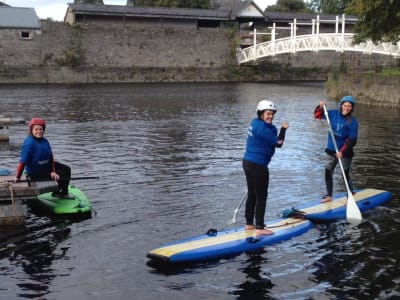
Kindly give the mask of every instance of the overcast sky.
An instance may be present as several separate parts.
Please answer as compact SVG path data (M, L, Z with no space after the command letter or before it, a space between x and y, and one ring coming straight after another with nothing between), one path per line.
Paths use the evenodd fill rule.
M52 18L54 20L59 21L63 21L66 11L67 7L67 3L73 3L73 0L0 0L3 2L11 6L16 7L31 7L35 8L36 12L40 19ZM268 6L276 3L276 0L254 0L260 7L260 8L264 9ZM125 5L127 0L103 0L103 3L109 5Z

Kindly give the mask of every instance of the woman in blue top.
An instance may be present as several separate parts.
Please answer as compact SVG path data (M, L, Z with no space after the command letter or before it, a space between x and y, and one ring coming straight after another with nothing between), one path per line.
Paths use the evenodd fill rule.
M22 147L20 161L17 167L15 182L19 181L25 168L27 177L33 180L38 179L46 179L58 181L58 190L52 193L54 197L65 198L72 198L68 194L68 190L69 180L71 176L71 171L70 167L55 161L50 145L47 139L43 136L45 131L46 125L44 120L40 118L33 118L29 124L29 136L25 139Z
M272 123L275 114L277 110L276 106L272 101L266 100L262 100L258 103L257 110L257 118L253 119L247 131L247 142L246 149L243 160L243 167L246 178L248 191L245 212L246 223L245 230L256 230L256 235L269 235L274 233L267 229L264 223L264 218L268 193L269 175L268 165L275 151L275 148L283 145L286 130L289 126L287 122L283 122L279 135L277 135L277 129Z
M327 159L325 167L325 179L327 191L327 195L323 197L322 202L329 202L333 200L332 196L333 194L333 172L338 162L338 158L341 159L350 190L353 191L353 187L350 175L350 171L352 162L352 158L354 155L353 149L357 142L358 132L358 123L356 119L352 114L355 104L355 98L349 95L343 97L340 102L340 110L327 110L339 152L336 155L336 153L332 138L330 134L328 134L328 143L325 151L327 154ZM314 113L315 118L320 119L325 118L323 108L326 103L322 100L319 105L315 108Z

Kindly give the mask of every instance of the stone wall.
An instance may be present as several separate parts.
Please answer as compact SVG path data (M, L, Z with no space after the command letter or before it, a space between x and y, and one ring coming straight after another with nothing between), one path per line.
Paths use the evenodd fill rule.
M349 94L353 95L357 100L358 102L366 105L386 107L400 108L400 95L399 91L400 81L400 76L385 76L373 73L367 74L354 73L340 74L331 73L326 83L326 88L329 99L339 99L343 96Z
M42 82L62 82L64 77L69 82L86 82L96 80L103 82L131 81L135 82L147 78L155 81L174 78L178 80L184 78L184 73L189 75L188 80L196 80L195 68L199 70L199 78L204 78L204 73L209 73L208 78L217 80L227 72L227 66L236 63L230 47L232 40L229 34L230 28L205 28L195 29L184 26L178 29L170 28L153 27L128 24L95 24L71 26L61 22L42 21L42 30L35 34L31 40L22 40L18 38L18 30L0 30L0 82L6 83L15 82L37 83Z
M280 81L303 80L326 80L334 65L340 64L345 58L358 66L365 66L363 55L332 53L325 52L315 53L306 52L269 58L248 66L238 66L235 56L238 39L231 28L196 28L185 26L150 26L146 24L118 23L102 23L72 26L65 23L42 20L41 31L32 31L31 39L24 40L19 37L20 30L0 29L0 83L74 83L119 82L220 81Z
M34 65L38 65L40 61L40 44L41 32L33 30L0 29L0 66L9 66L28 65L26 66ZM29 30L31 37L30 39L25 39L21 38L21 32L28 32Z

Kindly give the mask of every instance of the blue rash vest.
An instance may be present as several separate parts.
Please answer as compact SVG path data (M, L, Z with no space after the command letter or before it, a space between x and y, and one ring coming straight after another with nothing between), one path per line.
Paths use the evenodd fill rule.
M31 135L29 135L25 140L22 147L20 161L25 164L25 169L27 174L50 174L52 170L52 151L49 143L47 139L43 137L39 139L36 138Z
M329 110L328 113L331 124L334 134L337 145L339 151L344 151L344 156L353 156L353 153L352 149L355 144L357 140L358 132L358 123L356 119L352 116L347 118L342 115L339 110ZM336 152L332 139L331 135L328 133L328 142L326 151L331 154Z
M243 159L263 166L267 167L271 159L275 152L275 148L278 140L277 135L277 129L274 125L267 123L257 118L252 120L247 132L247 142L245 154Z

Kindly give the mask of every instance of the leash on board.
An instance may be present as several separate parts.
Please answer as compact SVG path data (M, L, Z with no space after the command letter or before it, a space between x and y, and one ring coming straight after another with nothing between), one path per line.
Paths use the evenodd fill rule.
M305 213L306 212L304 212L293 207L291 209L287 209L282 211L278 216L284 219L292 219L296 221L289 221L280 223L279 225L267 226L267 228L278 228L287 226L295 224L302 222L306 220ZM233 225L237 223L238 222L236 222L219 230L214 228L211 228L207 230L206 235L211 236L215 236L217 235L219 231L223 231L229 228Z

